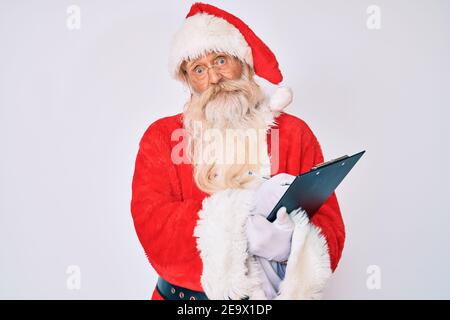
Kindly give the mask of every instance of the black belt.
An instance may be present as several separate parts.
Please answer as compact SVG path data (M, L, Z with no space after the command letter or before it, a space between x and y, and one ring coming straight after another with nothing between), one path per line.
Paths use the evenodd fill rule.
M156 287L160 295L166 300L208 300L208 298L204 292L191 290L186 288L174 285L168 282L161 277L159 277L157 283Z

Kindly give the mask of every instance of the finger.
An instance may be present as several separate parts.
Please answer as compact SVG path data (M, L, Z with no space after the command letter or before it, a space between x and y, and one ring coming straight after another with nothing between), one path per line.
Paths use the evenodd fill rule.
M282 192L284 193L286 192L290 185L288 184L284 184L286 185L280 185L279 189L281 193Z
M281 215L273 222L275 223L280 227L283 229L285 229L289 230L293 229L295 224L291 217L290 218L290 214L287 213L287 209L284 207L283 207L277 212ZM280 210L283 209L285 210Z
M281 184L276 188L275 189L273 193L275 197L276 196L278 199L283 195L284 195L289 187L289 185L281 185Z
M265 229L269 226L272 224L270 223L272 222L268 221L266 217L261 215L256 215L252 217L252 224L258 229Z
M285 223L288 217L286 208L285 207L281 207L277 212L277 216L276 221L281 224Z
M289 185L295 180L295 176L287 175L285 177L284 175L282 179L280 179L280 185Z
M288 175L284 173L279 173L281 174L278 174L274 176L270 179L272 183L274 183L278 184L286 180Z

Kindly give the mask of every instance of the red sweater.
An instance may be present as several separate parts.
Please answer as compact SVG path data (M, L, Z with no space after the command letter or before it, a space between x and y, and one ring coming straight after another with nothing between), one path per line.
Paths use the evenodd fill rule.
M171 135L174 130L182 128L182 113L157 120L149 126L141 139L135 165L132 187L131 212L138 237L151 264L158 274L170 283L193 290L203 291L200 281L202 270L202 262L193 234L198 218L198 213L202 206L202 200L209 195L198 189L193 179L192 164L173 164L171 160L171 150L181 141L171 141ZM271 176L281 173L296 175L309 171L311 167L324 161L320 144L311 130L303 120L285 112L275 119L277 124L274 128L279 129L279 165L275 173L273 166ZM330 258L332 272L336 269L344 246L345 230L335 192L333 193L310 221L321 228L327 242ZM270 137L270 130L267 136L269 154L271 154Z

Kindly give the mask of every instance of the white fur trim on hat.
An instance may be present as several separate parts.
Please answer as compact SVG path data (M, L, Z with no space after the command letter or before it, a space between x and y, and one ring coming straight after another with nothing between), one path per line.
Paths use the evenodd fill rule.
M224 52L238 58L253 67L253 61L252 52L250 47L243 36L237 28L225 20L215 16L204 13L200 13L185 19L183 26L175 35L172 42L169 63L169 69L170 73L174 78L179 79L179 69L182 62L186 60L195 59L210 51L220 52Z

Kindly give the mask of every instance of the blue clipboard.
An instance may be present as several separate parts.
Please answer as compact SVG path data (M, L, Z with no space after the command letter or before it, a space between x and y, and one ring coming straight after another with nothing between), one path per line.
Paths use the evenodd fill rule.
M309 172L300 175L296 177L279 201L269 214L267 218L272 223L276 218L276 214L281 207L286 207L288 213L300 207L305 210L310 218L315 214L346 176L365 152L365 150L350 156L346 155L317 165L311 168Z

